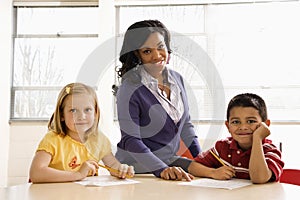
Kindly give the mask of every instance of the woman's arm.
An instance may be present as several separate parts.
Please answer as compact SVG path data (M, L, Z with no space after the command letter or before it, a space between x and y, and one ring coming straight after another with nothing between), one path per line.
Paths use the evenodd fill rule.
M198 138L195 132L194 126L191 121L190 118L189 107L188 102L188 98L184 84L184 83L183 79L181 75L173 71L171 71L178 85L181 90L181 93L183 104L185 111L183 116L182 123L184 123L181 132L181 138L186 146L187 146L190 152L194 158L201 152L201 148L199 143Z
M188 117L185 122L182 129L181 138L184 143L189 150L191 154L193 157L194 158L201 152L201 148L199 143L198 138L195 133L193 124L190 122L189 117Z

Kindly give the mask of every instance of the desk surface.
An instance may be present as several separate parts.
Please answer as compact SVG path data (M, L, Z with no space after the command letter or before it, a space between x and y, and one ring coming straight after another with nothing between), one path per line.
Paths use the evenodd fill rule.
M72 200L82 199L91 200L108 199L117 200L122 199L139 200L156 199L160 200L173 199L185 199L192 200L196 199L215 200L219 199L226 200L239 200L243 198L249 200L253 199L257 200L261 199L268 200L282 200L293 199L300 196L300 187L294 185L278 183L270 183L259 185L253 185L231 190L199 187L178 185L179 181L168 181L157 178L151 175L138 175L132 179L139 181L141 182L137 184L98 187L89 187L74 183L62 183L40 184L30 184L30 183L4 188L0 188L0 200Z

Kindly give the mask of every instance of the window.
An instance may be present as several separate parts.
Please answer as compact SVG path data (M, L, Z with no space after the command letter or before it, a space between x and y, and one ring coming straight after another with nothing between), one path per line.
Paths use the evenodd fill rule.
M122 45L123 35L128 27L134 22L147 19L158 19L164 23L171 33L172 38L171 41L171 45L173 52L171 56L170 64L168 66L180 72L186 81L187 85L186 85L189 95L190 104L199 105L192 107L195 109L191 109L191 114L193 119L197 119L212 118L212 104L207 104L207 102L212 100L209 94L213 88L207 87L208 82L205 78L212 79L212 74L208 75L211 77L205 77L200 73L207 69L199 67L197 59L193 59L195 55L198 56L203 56L209 63L209 59L207 54L208 46L208 36L205 30L205 7L202 5L185 5L177 6L161 5L159 6L134 6L124 7L120 6L117 10L118 22L119 27L117 27L119 39L118 45L120 50ZM199 107L204 108L200 113L197 109ZM194 96L196 90L200 95ZM190 22L193 21L194 26L186 22ZM201 96L206 98L197 98ZM194 47L193 50L190 48Z
M223 135L228 136L224 126L225 113L228 102L232 97L240 93L249 92L256 93L264 98L268 107L268 115L272 122L272 137L275 143L287 140L282 132L294 133L299 132L300 104L300 79L298 78L300 62L299 58L300 46L299 34L300 30L297 25L299 21L299 2L288 1L278 2L274 1L256 3L244 1L230 1L206 2L198 3L194 1L176 2L172 5L167 3L155 1L134 3L130 1L121 1L116 8L117 12L117 32L120 42L128 26L136 21L146 19L160 19L172 33L172 46L175 51L171 58L170 66L182 74L187 84L189 95L191 118L195 126L197 134L205 149L211 146L215 140ZM191 44L202 48L195 48L199 51L204 51L201 65L193 61L195 55L200 55L183 42L185 41L193 41ZM177 52L186 52L183 55Z
M68 6L54 6L44 5L37 1L33 6L25 6L29 3L24 0L22 5L20 2L15 2L14 6L15 18L14 43L14 50L11 107L11 120L38 120L49 119L55 108L56 98L61 87L70 82L74 82L82 64L86 58L95 48L99 42L98 37L99 22L97 6L94 2L88 2L84 5L77 6L76 1L74 4L67 0Z
M266 100L271 118L275 121L294 121L300 118L300 96L299 92L300 86L298 75L300 62L298 58L300 41L298 36L299 32L296 25L300 16L298 12L299 8L299 2L279 2L250 4L246 3L231 3L227 4L187 5L182 4L178 5L136 5L132 4L128 5L120 4L117 8L118 33L121 38L129 25L136 21L146 19L159 19L173 32L171 41L175 54L171 59L173 67L181 73L188 83L195 99L190 106L193 121L210 120L221 120L225 118L215 118L213 113L216 106L210 85L210 81L214 82L220 79L222 88L218 88L224 91L224 105L236 94L244 92L254 92L260 95ZM194 52L181 42L180 37L190 39L206 53L216 69L215 74L196 71L199 66L194 66L190 59L199 52ZM184 55L179 55L175 52L188 52ZM225 112L226 107L223 107L221 112ZM199 107L199 111L192 108ZM279 16L278 13L285 13Z
M216 4L196 3L192 1L171 4L166 1L120 1L116 0L110 4L116 8L116 18L115 27L117 39L116 54L112 66L121 65L116 62L124 33L129 25L138 20L147 19L160 19L172 33L172 44L173 52L170 66L181 73L187 82L192 118L194 122L207 122L223 120L227 102L237 93L246 92L255 92L264 97L268 104L269 114L273 121L284 122L299 122L300 113L299 100L300 80L297 76L299 67L299 31L297 27L299 16L299 2L247 3L238 3L226 1L223 5L221 1ZM87 4L78 6L79 2L85 2L84 0L78 1L71 6L72 2L68 0L58 6L54 4L65 0L53 0L53 4L45 6L40 2L33 5L28 3L36 0L14 0L15 22L11 119L48 119L53 110L57 93L62 86L69 82L75 81L82 64L87 57L99 44L98 30L100 25L95 0L86 0ZM185 42L195 45L197 53L202 52L203 60L207 63L198 63L192 60L195 54Z

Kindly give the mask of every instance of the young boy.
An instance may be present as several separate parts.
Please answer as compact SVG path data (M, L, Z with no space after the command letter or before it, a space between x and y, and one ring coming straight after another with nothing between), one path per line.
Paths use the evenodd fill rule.
M282 173L284 163L281 159L281 152L273 145L271 140L265 139L271 134L269 129L270 121L267 116L267 109L264 101L259 95L248 93L236 95L229 103L227 110L227 119L225 124L231 136L226 139L217 141L214 147L207 151L199 154L195 159L195 161L205 166L202 172L195 173L193 175L223 180L234 178L249 179L254 183L264 183L272 181L278 181Z

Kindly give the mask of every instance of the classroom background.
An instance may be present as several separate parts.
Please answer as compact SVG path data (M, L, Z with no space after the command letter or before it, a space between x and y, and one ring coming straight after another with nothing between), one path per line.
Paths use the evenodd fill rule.
M189 95L189 101L192 120L196 128L198 137L204 151L217 139L228 136L224 123L226 106L230 98L239 93L246 92L254 92L263 97L267 103L272 133L270 137L282 150L285 168L300 168L300 161L297 154L297 148L300 130L300 57L300 4L298 0L255 0L113 0L50 0L0 0L0 84L1 90L0 113L0 186L17 185L28 181L28 170L38 142L47 131L47 121L52 113L58 92L62 86L70 82L80 81L95 87L99 98L101 113L101 128L110 139L114 149L120 137L116 116L115 101L111 88L112 84L119 82L114 73L115 67L120 66L118 55L124 33L128 26L136 21L146 19L158 19L164 23L172 33L171 39L173 51L169 66L179 71L184 77Z

